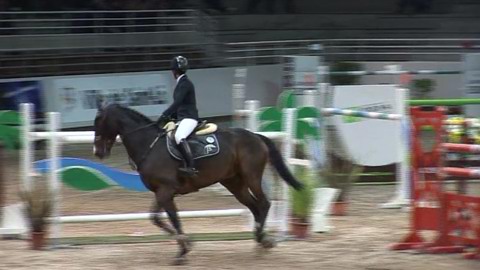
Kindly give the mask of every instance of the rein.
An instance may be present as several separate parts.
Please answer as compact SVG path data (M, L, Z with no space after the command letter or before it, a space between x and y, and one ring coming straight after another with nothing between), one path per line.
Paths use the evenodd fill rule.
M158 129L163 130L163 132L158 132L156 137L152 142L150 145L148 150L143 154L140 160L138 166L129 156L129 162L131 166L134 170L138 171L139 166L140 166L149 154L160 138L164 137L167 133L167 131L163 129L160 128ZM156 122L152 122L152 123L146 125L135 129L125 133L123 137L124 137L131 134L141 130L143 129L157 124Z
M156 122L153 122L144 126L142 126L133 130L126 132L125 136L129 135L136 132L146 128L157 124Z

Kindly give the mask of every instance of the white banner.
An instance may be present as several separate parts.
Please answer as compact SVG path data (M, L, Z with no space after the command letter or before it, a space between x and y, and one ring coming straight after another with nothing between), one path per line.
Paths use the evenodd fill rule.
M469 53L464 55L464 78L465 96L468 98L480 98L480 53ZM466 105L466 115L469 117L480 117L480 105Z
M402 126L400 121L371 119L348 116L333 116L333 122L340 136L340 140L345 147L351 158L358 164L366 166L382 166L402 161L399 152L399 141L402 135L401 131ZM351 85L347 86L336 86L334 90L333 103L333 107L343 109L349 109L361 111L387 113L392 114L403 113L401 106L405 106L405 102L404 97L394 85Z
M55 105L55 111L61 112L62 123L62 127L68 127L87 124L92 124L97 111L97 98L101 97L109 103L118 103L139 111L149 117L155 117L160 115L169 105L171 98L171 79L164 74L157 73L155 74L145 74L123 75L116 74L100 76L76 77L53 79L52 83L54 96L56 100ZM48 98L52 98L51 93Z

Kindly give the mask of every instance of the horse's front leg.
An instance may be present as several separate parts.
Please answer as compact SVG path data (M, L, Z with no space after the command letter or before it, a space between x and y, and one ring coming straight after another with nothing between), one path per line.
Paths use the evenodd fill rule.
M157 199L156 197L152 204L151 215L151 219L152 223L165 231L170 235L175 235L175 231L170 225L163 222L161 218L161 212L162 208L159 204Z
M156 224L168 231L173 235L175 235L176 240L180 247L180 250L174 262L176 264L181 264L185 262L185 256L190 250L190 242L187 236L184 235L180 221L177 213L177 209L175 204L173 200L175 193L174 187L170 185L161 185L155 192L157 204L159 209L164 209L168 216L170 221L174 228L173 229L162 222ZM159 215L157 215L159 221Z
M176 257L175 264L183 264L185 261L185 256L191 249L191 242L188 237L184 233L182 227L181 222L178 216L178 212L174 201L173 196L165 203L164 208L171 222L177 233L176 236L176 240L180 247L180 250Z

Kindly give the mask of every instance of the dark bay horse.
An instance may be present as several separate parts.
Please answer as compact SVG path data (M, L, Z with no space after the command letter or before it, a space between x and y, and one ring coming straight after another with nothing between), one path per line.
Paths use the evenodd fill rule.
M218 141L220 152L212 156L196 160L196 166L199 171L197 177L189 178L179 175L178 168L183 163L172 157L167 148L166 144L167 136L162 124L157 124L139 112L116 104L112 104L104 107L99 107L97 115L94 121L95 138L94 145L94 153L98 158L103 159L109 155L118 134L119 135L145 186L155 194L152 212L152 222L170 234L175 236L180 249L175 261L181 263L190 249L190 242L184 234L174 201L175 195L190 193L219 182L231 192L239 202L249 208L255 218L255 240L265 248L270 248L274 246L274 239L264 232L264 225L270 207L270 203L263 191L261 183L264 170L269 160L279 175L291 186L296 189L301 189L302 185L289 171L274 143L267 137L239 128L231 128L219 129L214 133ZM166 211L173 228L162 221L159 214L162 209Z

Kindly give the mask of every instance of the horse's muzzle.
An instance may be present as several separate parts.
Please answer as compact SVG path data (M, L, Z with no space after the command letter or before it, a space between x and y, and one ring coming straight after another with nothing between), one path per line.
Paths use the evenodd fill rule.
M97 148L94 144L93 150L93 154L100 159L103 159L109 156L110 155L110 151L108 151L106 146L102 148Z

